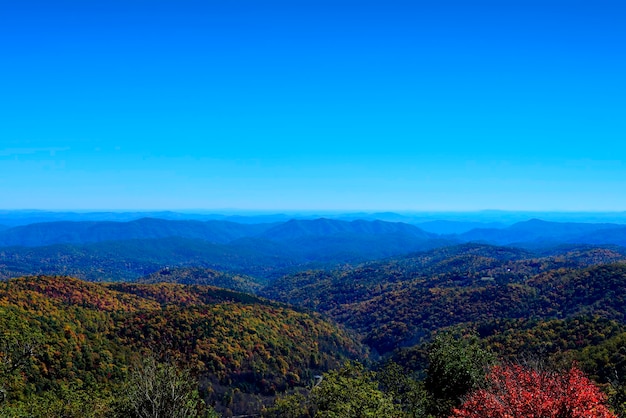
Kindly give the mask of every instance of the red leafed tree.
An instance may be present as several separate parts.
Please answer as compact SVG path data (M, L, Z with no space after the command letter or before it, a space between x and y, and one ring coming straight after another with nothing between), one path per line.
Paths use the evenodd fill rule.
M575 367L564 373L550 372L530 369L517 365L510 366L496 366L489 372L487 388L473 391L459 409L454 409L451 418L617 418L605 405L605 395Z

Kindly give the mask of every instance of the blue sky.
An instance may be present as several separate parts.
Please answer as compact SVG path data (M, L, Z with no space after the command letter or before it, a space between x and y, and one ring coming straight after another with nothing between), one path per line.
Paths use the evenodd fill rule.
M1 209L102 209L433 210L626 210L626 3L617 1L391 1L240 1L0 1L0 181Z

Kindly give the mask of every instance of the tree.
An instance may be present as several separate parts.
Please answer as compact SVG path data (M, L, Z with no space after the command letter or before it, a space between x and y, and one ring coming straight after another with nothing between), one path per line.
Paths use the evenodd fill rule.
M262 416L268 418L311 418L313 414L311 410L311 405L309 404L309 400L303 393L295 393L279 397L278 397L270 407L265 407L262 411Z
M4 417L21 418L47 417L68 418L110 418L114 413L111 407L112 403L112 395L107 392L103 392L94 387L87 388L72 384L61 383L58 388L35 395L30 396L26 399L12 402L0 411L0 416Z
M374 378L374 373L365 370L363 366L359 364L347 363L343 368L326 373L320 383L312 389L312 401L316 412L313 416L323 418L354 418L377 417L394 417L403 416L402 411L395 405L391 397L379 389L378 383Z
M197 389L197 382L192 379L188 370L181 369L172 363L158 363L154 357L147 357L131 371L126 400L118 407L119 415L140 418L186 418L199 417L205 403L200 399Z
M578 369L573 367L567 372L552 372L526 368L519 365L494 366L488 375L486 387L472 392L459 409L454 409L451 418L610 418L617 417L605 406L606 396Z
M459 406L463 397L468 393L481 385L490 366L495 363L495 357L489 352L480 347L476 338L456 338L449 332L436 337L431 345L429 352L429 364L426 371L425 387L429 395L427 412L435 416L440 417L447 416L453 408Z
M380 384L382 390L393 398L395 404L404 411L407 417L421 417L425 415L425 409L427 405L427 394L423 386L422 382L418 382L410 376L410 373L393 361L388 361L383 366L376 374L376 379Z
M9 391L8 386L11 386L12 381L16 379L23 380L18 372L27 366L33 359L38 345L33 341L26 338L20 338L13 336L5 335L0 338L0 404L6 400Z

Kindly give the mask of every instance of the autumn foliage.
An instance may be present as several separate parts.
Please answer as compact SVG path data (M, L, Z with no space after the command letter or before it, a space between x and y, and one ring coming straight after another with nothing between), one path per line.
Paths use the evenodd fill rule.
M527 368L517 365L493 367L488 377L488 384L486 388L473 391L460 408L454 410L450 418L609 418L616 417L605 405L605 395L578 369L574 367L563 373L551 372Z

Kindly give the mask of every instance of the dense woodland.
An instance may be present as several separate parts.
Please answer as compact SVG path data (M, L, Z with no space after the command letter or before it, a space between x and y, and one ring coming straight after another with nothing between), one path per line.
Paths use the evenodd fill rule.
M30 417L49 416L83 417L146 416L155 405L141 396L150 390L178 395L158 402L169 407L169 416L261 415L271 417L503 417L514 409L516 416L595 417L626 416L626 248L570 240L585 234L615 234L619 227L599 224L595 226L554 225L536 221L510 228L512 235L474 230L475 235L497 234L502 241L524 237L534 245L502 246L486 243L459 243L412 227L364 222L306 221L226 228L228 224L177 223L186 233L171 232L172 225L144 221L130 225L71 224L71 243L58 242L60 233L49 234L51 225L30 227L29 234L48 230L45 240L0 248L0 271L6 280L0 283L0 416ZM133 239L109 241L111 231L134 231ZM423 247L399 253L409 236ZM528 402L541 397L528 382L540 382L541 393L551 394L541 402ZM528 228L545 228L553 233L551 240ZM144 237L146 224L153 235L172 233L180 235ZM13 228L6 227L4 237L18 237ZM395 239L391 253L379 249ZM88 239L96 231L103 239ZM215 242L206 240L215 230ZM523 392L528 399L511 396Z
M32 347L32 355L19 370L8 370L10 380L5 383L6 404L29 406L29 398L45 393L61 393L68 388L83 391L105 404L126 378L130 367L146 355L184 365L192 374L203 378L202 392L208 402L217 404L226 411L236 402L250 402L244 394L271 395L297 385L303 380L311 380L314 375L339 365L348 358L362 358L366 353L365 348L349 334L315 314L295 311L287 306L260 299L255 296L207 286L186 286L175 284L97 284L64 277L39 276L22 279L13 279L0 284L0 310L5 347ZM10 352L4 351L3 358L9 361Z

